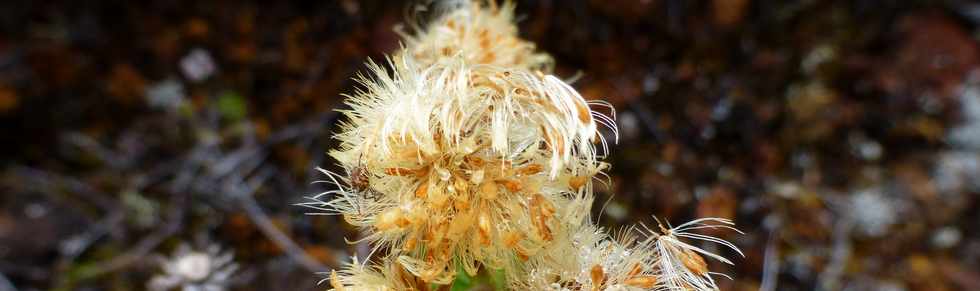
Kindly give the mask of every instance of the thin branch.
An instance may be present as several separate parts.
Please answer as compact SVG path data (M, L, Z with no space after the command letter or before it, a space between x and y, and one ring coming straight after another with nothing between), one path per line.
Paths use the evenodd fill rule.
M628 104L630 109L640 120L644 127L651 136L658 139L662 139L663 135L658 131L656 118L653 116L656 115L652 112L643 104L638 100L631 100Z
M14 165L10 169L14 176L25 179L27 185L33 185L33 189L46 194L51 194L58 193L57 186L64 188L70 193L78 195L84 200L92 202L96 206L103 210L111 210L119 208L117 204L105 194L86 183L73 177L65 176L55 173L30 167ZM57 197L53 197L53 201L58 201Z
M154 232L144 237L133 247L128 250L124 253L116 256L106 262L100 263L93 267L91 272L86 274L88 278L96 277L123 269L141 260L161 243L171 236L175 234L181 229L186 208L187 194L173 194L171 201L172 210L165 225L159 228Z
M18 291L18 290L8 279L3 273L0 273L0 291Z
M71 132L63 135L63 139L69 144L73 145L83 150L88 151L110 167L116 169L124 169L129 167L132 159L123 156L104 146L90 136L76 132Z
M764 258L763 273L762 282L759 291L772 291L776 290L781 261L779 257L779 250L778 227L775 229L770 231L769 237L765 251Z
M843 273L846 264L851 255L851 243L849 234L853 225L853 221L845 218L835 224L834 235L834 243L830 263L819 275L818 280L818 290L839 290L840 277Z
M60 243L59 248L61 255L60 261L65 262L69 262L73 261L93 244L101 238L115 229L124 221L125 216L123 209L117 209L107 215L101 220L96 223L85 231L70 238Z
M284 250L290 257L312 273L323 272L329 269L329 268L310 256L289 237L276 227L254 199L252 195L261 183L268 178L271 174L270 168L264 168L257 174L250 179L243 190L238 186L231 186L239 189L233 193L235 198L236 197L251 220L259 229L264 234L278 246Z

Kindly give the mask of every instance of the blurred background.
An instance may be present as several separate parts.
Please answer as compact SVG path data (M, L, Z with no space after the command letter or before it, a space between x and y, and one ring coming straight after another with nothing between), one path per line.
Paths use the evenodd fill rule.
M621 138L610 154L612 186L598 189L594 217L611 229L637 222L653 223L652 214L676 224L700 216L733 218L745 234L711 233L736 243L747 254L732 266L712 264L712 269L733 276L718 282L726 290L980 290L980 77L978 48L980 5L969 1L661 0L518 1L521 34L555 57L561 77L583 76L574 84L588 99L604 99L616 105ZM337 267L367 246L345 243L360 235L336 217L304 215L310 210L293 205L329 186L310 183L323 177L314 167L336 168L324 153L336 145L331 137L345 92L352 92L352 75L364 71L364 62L398 48L398 38L392 29L423 2L345 0L262 3L251 1L6 1L0 4L0 237L0 290L145 290L149 281L168 275L159 264L184 247L211 251L211 268L237 269L221 283L230 290L323 290L318 273ZM234 263L219 264L218 250L234 253Z

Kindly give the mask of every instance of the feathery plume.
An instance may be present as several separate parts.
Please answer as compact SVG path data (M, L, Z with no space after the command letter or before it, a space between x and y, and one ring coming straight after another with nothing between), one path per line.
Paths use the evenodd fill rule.
M733 244L722 239L692 232L699 229L727 229L742 234L739 230L733 227L734 223L728 219L716 218L701 218L667 229L659 224L660 233L641 224L641 228L653 240L652 244L658 256L657 267L661 281L659 290L719 290L711 275L717 275L729 278L724 274L709 271L702 255L726 264L733 265L731 261L720 255L708 251L683 241L682 239L696 240L714 243L727 247L744 257L743 253Z

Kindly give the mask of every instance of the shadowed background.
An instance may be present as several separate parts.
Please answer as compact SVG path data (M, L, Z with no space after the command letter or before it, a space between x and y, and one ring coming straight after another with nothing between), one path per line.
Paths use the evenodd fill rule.
M732 266L712 265L712 270L730 274L735 280L718 280L723 290L980 290L980 178L980 79L978 47L980 5L964 1L581 0L577 1L518 1L521 34L555 57L560 77L582 76L574 84L587 99L604 99L616 106L621 138L610 154L612 185L600 188L593 217L610 228L659 219L677 223L704 216L732 218L746 234L710 233L734 242L747 254ZM279 3L174 1L127 2L17 1L0 3L0 218L0 290L142 290L159 268L157 261L183 243L199 247L215 245L234 252L240 268L229 287L233 290L322 290L315 273L339 266L353 254L365 254L366 245L345 243L359 234L335 216L308 216L295 204L329 186L310 183L321 178L316 165L339 171L324 153L336 145L330 138L344 94L355 88L351 78L368 58L378 59L400 45L392 28L419 8L419 2L350 0Z

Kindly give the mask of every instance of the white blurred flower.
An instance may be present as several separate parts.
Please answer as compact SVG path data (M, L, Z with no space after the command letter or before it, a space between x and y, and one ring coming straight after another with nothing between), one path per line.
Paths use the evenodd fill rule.
M179 64L183 75L193 82L199 82L209 77L215 73L217 69L217 67L213 59L208 51L198 48L191 51L181 59Z
M176 79L167 79L153 84L146 89L146 94L150 107L157 108L168 110L175 110L181 106L185 101L184 85Z
M944 195L952 195L965 191L980 192L980 179L976 179L980 174L980 156L978 153L966 151L948 151L940 154L937 161L934 169L933 180L936 185L938 191Z
M163 272L155 276L148 282L148 289L154 291L178 290L187 291L222 291L227 290L228 282L239 266L233 262L233 254L229 252L222 252L217 245L211 245L204 252L193 250L186 245L180 245L171 258L161 260L160 265Z
M964 117L963 123L951 129L947 135L947 137L952 144L959 148L971 151L980 151L980 79L980 71L972 73L967 83L960 89L959 99L962 116Z
M892 226L897 223L899 218L900 202L886 197L880 188L871 188L855 192L850 197L849 203L845 207L845 215L855 222L855 227L861 234L872 237L879 237L885 235Z

